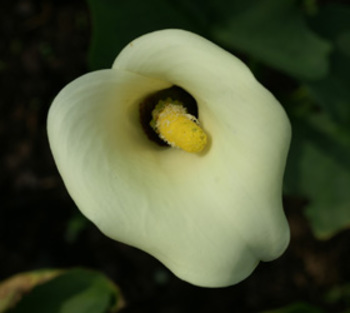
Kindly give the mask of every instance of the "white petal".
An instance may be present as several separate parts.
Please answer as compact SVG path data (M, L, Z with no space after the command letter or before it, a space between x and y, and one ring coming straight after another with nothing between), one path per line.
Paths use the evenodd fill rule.
M228 215L235 216L234 228L241 233L257 257L262 260L271 260L279 256L285 249L289 241L289 229L283 211L281 201L281 192L284 169L290 142L291 132L289 120L278 101L256 80L248 68L238 59L212 43L194 34L179 30L163 30L146 35L135 40L125 48L115 61L113 67L122 69L150 77L166 80L183 88L195 97L198 103L200 122L212 137L212 146L205 157L206 165L197 171L215 171L211 188L217 188L213 201L219 198L230 199L223 209ZM191 171L198 181L197 185L202 188L202 183L195 169L198 163ZM210 173L205 173L202 177L210 177ZM208 164L215 168L208 168Z
M281 189L284 166L290 138L290 126L284 112L275 98L257 82L243 63L231 55L202 38L187 32L170 30L147 35L136 40L123 51L114 64L115 69L96 72L83 76L66 87L56 98L50 110L48 122L49 139L58 168L72 197L85 215L89 218L108 236L144 250L156 257L181 278L194 284L205 286L227 286L238 282L250 274L260 260L272 260L284 251L289 240L289 231L281 205ZM174 149L160 148L146 138L138 121L138 104L142 98L156 90L167 88L173 84L181 86L198 100L200 122L211 137L211 145L205 154L198 156Z

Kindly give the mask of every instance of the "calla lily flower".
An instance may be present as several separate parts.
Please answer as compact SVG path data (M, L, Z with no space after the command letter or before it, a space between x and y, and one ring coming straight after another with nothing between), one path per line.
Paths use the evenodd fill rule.
M89 73L68 84L55 98L49 112L48 121L48 136L54 159L68 191L80 210L108 237L138 248L154 256L180 278L195 285L209 287L221 287L235 284L249 276L260 262L274 260L283 253L289 242L289 229L282 205L282 182L291 134L290 123L280 103L254 77L248 67L236 57L198 35L182 30L169 29L150 33L138 38L125 47L116 59L112 68ZM174 147L160 146L148 138L140 121L140 104L149 96L173 86L183 89L195 99L199 116L187 118L201 127L202 146L193 153ZM160 112L152 111L156 119Z

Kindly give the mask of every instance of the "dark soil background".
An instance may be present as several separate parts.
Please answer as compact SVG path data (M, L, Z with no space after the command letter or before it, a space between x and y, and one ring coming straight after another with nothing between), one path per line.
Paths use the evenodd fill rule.
M346 301L340 300L330 304L325 296L332 288L350 281L350 231L343 231L327 242L318 241L313 237L308 224L303 215L304 199L285 199L285 206L292 233L291 243L286 253L274 262L261 264L252 276L236 286L220 289L210 289L195 287L176 278L155 259L138 250L113 241L105 237L90 223L75 237L69 236L69 223L79 212L68 195L58 174L49 149L46 132L46 115L53 97L70 81L88 71L86 60L91 30L88 9L84 1L63 1L5 0L0 2L0 189L0 280L20 272L42 268L63 268L82 266L101 270L120 286L125 298L126 306L122 312L161 312L165 313L188 312L258 312L302 300L321 307L328 312L341 312L346 306Z

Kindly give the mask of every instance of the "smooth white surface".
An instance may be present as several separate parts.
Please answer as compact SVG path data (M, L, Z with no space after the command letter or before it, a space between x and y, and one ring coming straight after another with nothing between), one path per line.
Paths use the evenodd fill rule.
M238 59L201 37L181 30L164 30L142 36L128 45L117 58L112 69L89 73L79 78L64 88L53 102L48 119L48 131L51 148L60 173L70 194L82 212L108 236L141 249L155 256L179 277L195 285L217 287L232 285L246 278L254 269L260 260L269 261L281 255L289 243L289 228L283 212L281 200L282 179L291 135L290 125L285 113L275 98L255 80L249 69ZM200 123L210 137L209 148L199 156L173 148L162 148L147 139L139 122L138 104L145 96L175 84L184 88L198 101Z

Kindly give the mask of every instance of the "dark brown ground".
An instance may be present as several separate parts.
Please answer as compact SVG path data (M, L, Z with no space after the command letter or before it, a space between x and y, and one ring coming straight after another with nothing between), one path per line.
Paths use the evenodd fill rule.
M64 85L87 71L86 57L90 36L90 23L87 8L84 1L63 1L5 0L0 2L0 152L0 280L19 272L46 267L57 267L86 266L101 270L121 286L128 305L123 312L162 312L166 313L187 312L258 312L264 309L272 308L298 300L304 300L323 307L329 312L339 312L346 306L342 300L332 304L326 302L324 295L329 289L350 280L350 231L344 231L325 243L314 239L302 214L304 203L297 199L286 199L286 209L292 232L291 244L287 252L277 261L260 265L252 276L239 285L223 289L207 289L195 287L181 281L168 272L158 261L138 250L112 241L105 237L91 224L74 240L67 240L67 222L78 212L74 204L67 194L55 167L48 145L45 126L47 112L52 99Z

